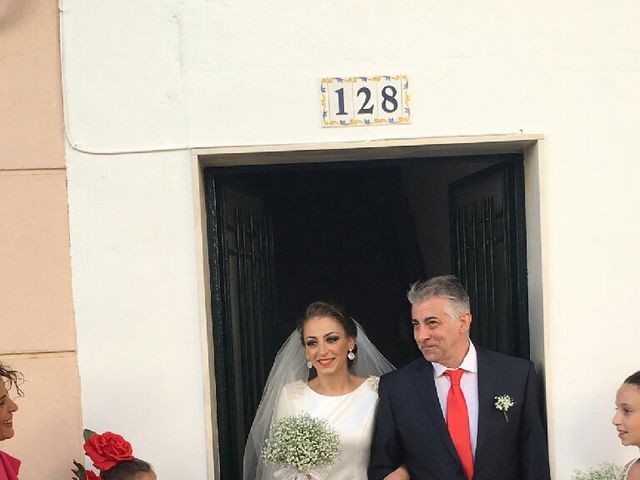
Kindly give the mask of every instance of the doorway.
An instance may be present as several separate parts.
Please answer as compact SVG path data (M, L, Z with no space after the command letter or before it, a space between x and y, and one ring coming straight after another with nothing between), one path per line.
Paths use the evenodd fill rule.
M204 174L211 279L219 450L221 478L240 478L243 445L275 352L294 327L306 304L318 299L331 300L344 306L349 314L361 322L374 343L395 365L403 365L420 355L413 342L405 293L409 284L417 279L455 272L464 280L473 263L476 284L485 273L469 245L465 270L460 270L460 250L453 212L466 206L454 205L461 185L468 185L479 172L507 166L518 174L505 179L508 192L494 192L494 196L514 195L518 209L507 208L512 224L503 223L508 233L524 229L522 153L428 158L424 157L351 162L347 161L298 164L206 168ZM504 309L517 317L506 323L517 330L517 338L529 338L525 290L515 293L519 310L510 305ZM511 262L507 276L510 286L521 286L523 262ZM526 259L526 242L518 241L509 255ZM528 357L528 342L521 351L507 351ZM478 330L473 339L482 346L485 341ZM472 298L472 310L485 301Z

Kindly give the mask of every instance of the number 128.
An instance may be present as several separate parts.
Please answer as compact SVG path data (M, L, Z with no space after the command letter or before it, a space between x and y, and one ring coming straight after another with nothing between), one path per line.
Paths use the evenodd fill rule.
M391 114L397 111L399 104L397 98L397 89L391 85L387 85L381 90L382 100L380 106L384 112ZM374 111L374 104L372 101L372 93L369 87L364 86L359 88L356 94L360 107L356 114L365 114L371 115ZM344 87L334 91L337 96L338 110L334 115L338 116L350 115L345 109L345 100Z

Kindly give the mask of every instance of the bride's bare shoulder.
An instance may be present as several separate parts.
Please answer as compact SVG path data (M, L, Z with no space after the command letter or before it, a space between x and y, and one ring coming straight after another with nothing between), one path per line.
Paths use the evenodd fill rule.
M625 480L640 480L640 459L638 459L631 465L628 471L627 476Z

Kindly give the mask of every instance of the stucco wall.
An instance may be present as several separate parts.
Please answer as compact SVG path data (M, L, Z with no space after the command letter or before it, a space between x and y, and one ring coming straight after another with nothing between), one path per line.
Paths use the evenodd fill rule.
M204 393L198 312L194 229L189 154L148 154L96 158L69 152L70 205L82 205L86 208L72 208L71 232L73 255L73 284L78 336L78 351L82 385L84 424L94 430L119 432L132 443L135 455L150 462L163 479L206 478Z
M2 442L0 448L22 459L21 479L68 478L72 459L82 459L80 386L77 365L75 327L72 299L65 159L64 148L57 2L49 0L26 2L9 0L0 5L0 327L0 361L23 372L26 382L22 387L26 397L16 400L21 409L14 414L15 438Z
M526 174L538 176L540 191L527 191L528 207L540 223L538 250L543 264L532 272L545 323L545 347L533 346L537 356L544 354L551 449L555 478L567 478L572 470L608 459L621 463L636 453L620 447L610 421L615 390L622 378L638 367L637 342L640 326L629 309L638 287L636 276L640 263L635 246L638 233L636 180L639 168L635 144L638 121L640 58L637 47L640 9L634 0L594 1L485 2L383 1L275 2L206 0L149 2L66 0L62 2L63 57L74 289L86 424L117 428L133 436L162 474L185 468L189 478L204 478L206 453L203 390L198 327L200 309L195 292L196 263L189 147L343 141L517 132L545 134L545 146ZM406 73L411 81L412 121L411 125L337 129L320 129L319 78L363 74ZM118 389L119 398L112 404L101 400L108 389ZM158 435L158 423L167 426L167 434ZM123 351L143 352L123 359ZM127 151L151 151L145 155L130 155ZM172 401L179 392L183 402L177 405Z

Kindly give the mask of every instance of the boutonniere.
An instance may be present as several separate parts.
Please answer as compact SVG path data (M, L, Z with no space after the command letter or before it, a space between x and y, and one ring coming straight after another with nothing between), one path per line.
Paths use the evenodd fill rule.
M506 394L503 394L495 397L495 405L494 403L496 409L503 412L506 421L509 422L509 419L507 413L510 408L515 405L515 402L511 396Z

